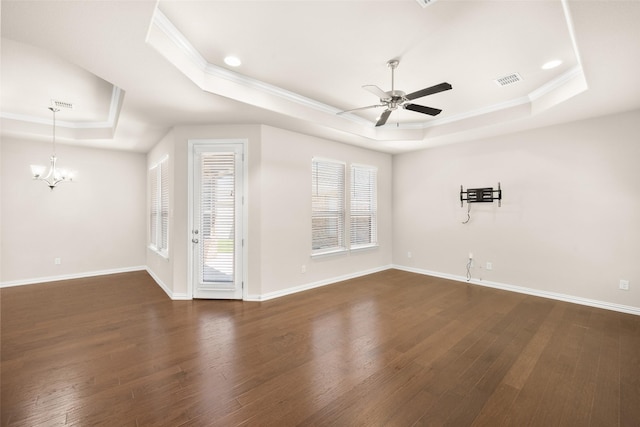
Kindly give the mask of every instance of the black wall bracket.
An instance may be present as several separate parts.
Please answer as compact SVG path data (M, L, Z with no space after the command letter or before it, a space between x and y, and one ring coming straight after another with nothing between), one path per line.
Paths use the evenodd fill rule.
M460 191L460 197L461 207L463 206L463 202L467 200L467 203L485 203L492 202L497 199L498 203L498 206L501 207L502 191L499 182L497 190L494 190L493 187L479 188L468 188L465 192L461 184Z

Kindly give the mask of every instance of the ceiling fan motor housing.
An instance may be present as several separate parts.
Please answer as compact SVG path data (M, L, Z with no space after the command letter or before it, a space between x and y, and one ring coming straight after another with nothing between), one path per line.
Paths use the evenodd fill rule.
M402 91L396 90L392 91L388 91L389 98L381 99L381 103L382 102L388 105L388 108L394 110L404 102L406 101L406 93Z

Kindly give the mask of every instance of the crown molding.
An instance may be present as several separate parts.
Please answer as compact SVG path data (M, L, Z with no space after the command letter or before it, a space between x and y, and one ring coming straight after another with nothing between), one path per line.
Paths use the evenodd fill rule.
M124 96L124 91L117 86L113 85L108 114L104 121L84 122L75 122L56 119L56 126L60 128L65 128L75 130L101 130L110 130L112 135L114 133L120 113ZM20 114L16 114L8 112L0 112L0 118L4 119L8 121L27 123L31 124L53 126L53 120L49 118L44 118L30 115ZM83 138L91 138L91 132L84 132ZM101 131L100 135L94 136L100 139L104 137Z
M233 97L231 92L240 89L243 98L236 98L241 102L247 102L253 94L267 95L267 101L254 101L256 106L299 118L378 141L399 140L415 140L418 131L425 140L430 133L426 130L440 127L443 133L453 133L469 129L474 123L480 125L487 119L495 120L497 112L510 112L501 116L509 120L533 115L569 98L587 89L568 4L568 0L561 0L565 19L573 48L578 64L563 74L535 89L526 95L500 103L486 106L456 115L421 122L387 125L376 128L375 123L352 113L336 114L342 111L335 107L213 64L209 63L192 44L157 7L153 17L147 41L161 53L181 71L204 90ZM225 81L235 85L227 93L218 92L225 90L209 82L209 77L215 81ZM158 30L165 36L172 46L167 46L165 41L153 37L153 28ZM278 104L277 100L304 107L301 112L299 108L294 111L289 107ZM184 68L184 58L188 61L190 68ZM536 102L545 97L551 101ZM310 110L321 115L309 114Z
M341 110L337 108L271 84L255 79L208 62L183 34L174 25L159 9L156 9L153 17L152 24L168 37L190 62L196 68L206 75L226 80L247 88L265 93L308 108L328 114L337 115ZM357 116L351 115L347 119L355 123L362 125L368 125L370 122Z

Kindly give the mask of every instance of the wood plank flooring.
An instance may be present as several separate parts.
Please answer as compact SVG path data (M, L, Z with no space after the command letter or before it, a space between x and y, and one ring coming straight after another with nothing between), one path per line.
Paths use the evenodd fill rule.
M262 303L233 301L171 301L145 271L1 289L1 426L297 426L640 426L640 317L393 270L383 272Z

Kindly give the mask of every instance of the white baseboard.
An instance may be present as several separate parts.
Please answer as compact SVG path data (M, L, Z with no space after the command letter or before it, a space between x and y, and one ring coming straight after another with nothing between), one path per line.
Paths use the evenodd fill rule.
M175 300L191 300L192 298L186 294L180 293L175 293L168 288L164 282L147 267L146 270L147 272L152 278L161 288L168 295L170 299Z
M602 301L524 287L485 280L472 279L467 281L466 277L411 267L393 264L310 283L262 294L250 294L243 300L248 301L264 301L324 286L390 269L396 269L414 273L504 290L557 300L636 315L640 315L640 308ZM72 274L19 280L0 283L0 288L66 280L138 271L146 271L172 300L192 300L191 296L184 293L173 293L146 265L129 267Z
M372 269L348 274L323 280L271 292L264 294L250 294L243 300L248 301L265 301L308 290L320 287L355 278L383 271L392 268L392 265L388 265Z
M640 308L596 300L589 299L575 296L540 290L502 283L483 280L471 279L469 280L465 277L399 265L394 265L390 268L436 277L477 285L515 292L577 304L620 312L637 315L640 315Z
M75 279L107 275L112 274L123 273L146 270L146 266L134 266L130 267L120 268L115 269L103 270L55 276L43 277L9 281L0 283L0 288L18 286L36 284L41 283Z

